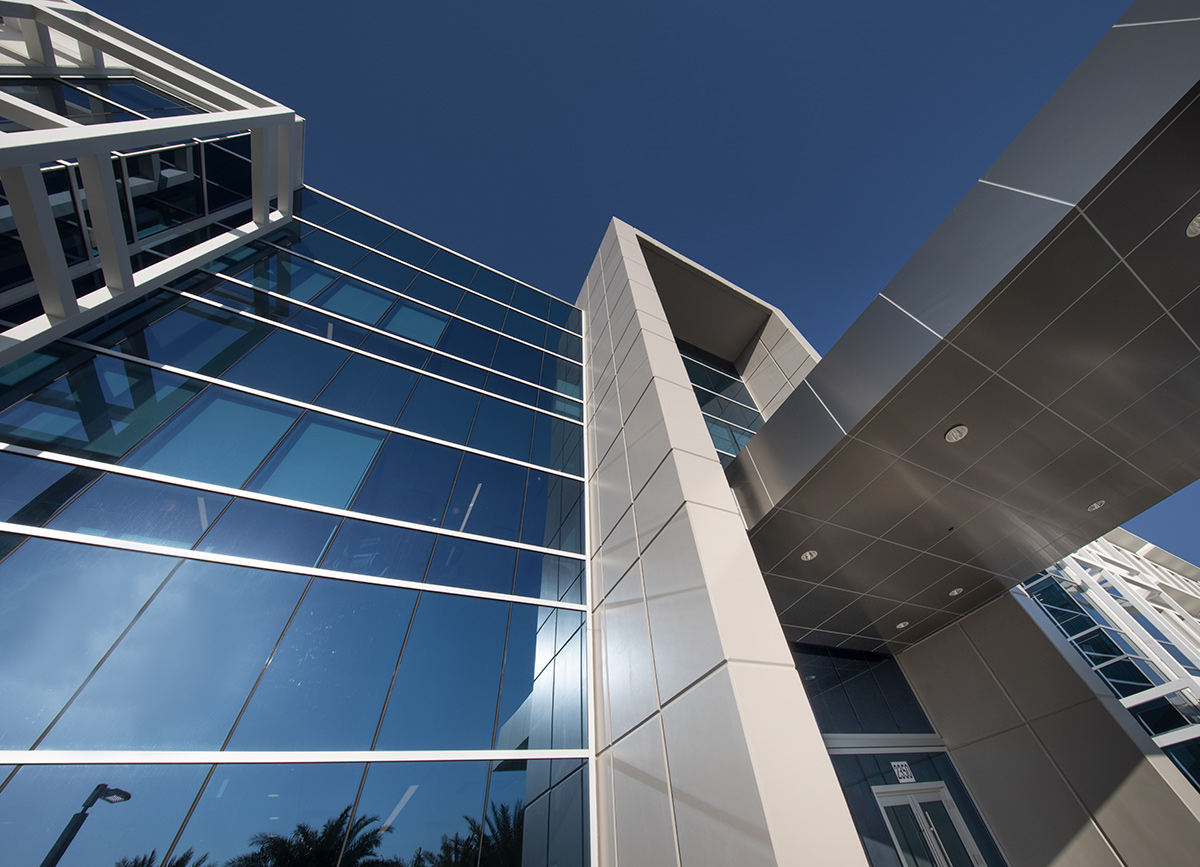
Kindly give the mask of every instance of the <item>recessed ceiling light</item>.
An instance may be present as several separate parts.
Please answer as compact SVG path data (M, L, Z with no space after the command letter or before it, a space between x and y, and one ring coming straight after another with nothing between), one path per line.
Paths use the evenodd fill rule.
M909 621L902 621L896 624L896 629L904 629L910 625Z
M965 438L968 432L968 426L960 424L949 429L944 436L947 443L955 443Z
M818 552L814 549L810 549L802 553L800 559L805 562L810 561L814 559L818 556Z
M1186 230L1187 237L1192 238L1200 236L1200 215L1197 215L1189 224Z
M964 588L960 587L950 590L948 596L955 597L960 595L964 592Z
M1098 510L1104 506L1107 501L1101 499L1094 502L1086 508L1088 512L1094 512Z

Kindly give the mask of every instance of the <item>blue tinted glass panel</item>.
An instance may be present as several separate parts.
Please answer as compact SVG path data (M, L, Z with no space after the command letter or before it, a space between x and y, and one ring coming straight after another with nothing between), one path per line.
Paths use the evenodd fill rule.
M484 267L480 267L473 277L470 288L488 297L506 304L510 302L513 294L514 281Z
M429 525L440 524L462 453L458 450L394 434L388 438L351 508L357 511Z
M287 239L280 242L282 246L302 255L338 268L347 270L367 253L363 248L320 230L314 230L297 239Z
M339 276L336 272L284 251L277 251L272 255L257 262L249 268L237 274L238 279L251 283L260 290L277 292L295 300L307 302Z
M370 767L359 804L358 816L377 817L378 823L389 823L376 854L388 864L433 864L428 854L443 852L443 844L448 841L448 849L469 852L474 858L476 833L471 823L480 823L488 768L485 762L431 762L377 763ZM490 831L489 842L485 841L482 865L493 867L522 864L521 824L504 826L508 833Z
M505 337L500 337L492 365L495 369L534 383L538 382L540 369L543 363L543 352L534 348Z
M326 569L420 582L423 578L437 537L429 533L363 521L346 519L341 526L321 564Z
M198 545L198 550L303 566L312 566L318 562L340 519L331 516L273 504L249 500L235 500Z
M500 329L505 320L507 308L472 293L464 293L456 311L456 315L493 329Z
M538 413L535 424L531 461L554 469L582 476L583 468L583 427L542 413Z
M426 582L501 593L512 593L516 549L448 536L439 536L426 578Z
M486 369L471 365L448 356L432 354L425 366L426 371L430 372L466 385L482 386L489 375Z
M288 320L288 324L299 330L352 347L357 346L368 333L365 329L336 318L332 315L306 309L300 309Z
M419 433L458 443L466 442L480 394L431 377L422 377L415 387L398 421L397 426Z
M491 373L487 376L485 388L495 394L513 399L531 405L536 405L538 392L534 387L495 373Z
M516 284L513 295L512 302L513 306L540 319L546 320L549 316L551 297L522 284Z
M371 252L353 267L353 273L380 285L398 292L406 289L416 276L418 272L411 268L392 259Z
M354 495L385 436L382 432L353 423L309 413L300 420L248 485L248 489L284 498L344 509Z
M468 286L477 269L476 265L447 250L439 250L425 267L425 270L451 281L461 286Z
M329 824L330 832L322 836L323 844L309 849L314 867L336 864L349 814L363 775L364 764L323 764L306 763L297 765L221 765L217 766L176 848L176 853L189 850L210 856L205 865L222 865L236 858L247 858L235 864L277 864L263 851L276 836L290 839L302 824L317 833Z
M370 749L417 596L415 591L328 580L314 580L230 741L230 749Z
M502 332L536 347L543 347L546 340L547 327L545 323L532 318L516 311L510 310L503 325Z
M324 228L373 247L393 232L392 227L364 213L353 210L348 211L326 223Z
M129 354L208 375L218 375L271 331L270 327L234 314L193 303L168 315L138 332L130 335L116 345L119 350Z
M448 317L422 305L401 301L381 323L382 328L401 337L430 346L435 346L441 338L445 329Z
M300 411L260 398L211 387L182 412L161 428L124 461L130 466L154 472L239 488L298 416Z
M495 333L455 318L448 323L440 340L437 348L451 355L486 366L491 364L496 348L498 337Z
M48 524L49 528L148 543L192 547L231 498L202 491L116 475L107 474L91 486Z
M192 562L183 565L149 606L44 741L45 748L220 748L293 611L307 580L299 576L264 572L223 565Z
M317 405L386 424L393 424L419 375L411 371L358 355L353 355L315 400Z
M405 291L405 295L447 311L455 310L464 293L462 289L430 275L420 274Z
M399 230L377 245L378 250L419 267L424 267L439 248L406 232Z
M0 453L0 477L5 481L0 487L0 520L9 521L26 510L33 502L72 471L72 466L43 461L8 453ZM20 523L29 523L29 520L19 520Z
M504 539L517 540L527 471L524 467L509 464L472 454L465 454L447 510L444 526L451 529Z
M314 305L373 326L396 300L396 296L381 289L343 277L336 282L313 301Z
M329 380L348 356L348 351L287 331L279 330L267 338L223 375L223 379L263 391L303 401L310 401Z
M582 361L582 339L577 335L556 331L552 328L547 336L547 344L546 348L568 358L577 363Z
M100 781L132 793L134 797L113 809L106 803L97 804L89 815L96 816L104 811L103 820L92 819L73 841L60 863L61 867L124 864L166 851L185 817L209 770L206 765L91 765L41 766L29 765L22 768L0 794L0 812L4 817L4 852L7 865L40 865L66 822ZM148 864L148 859L133 863Z
M521 460L528 460L530 451L535 414L533 410L484 395L480 401L468 443L478 449Z
M526 551L520 551L518 555L514 594L577 603L581 603L583 561Z
M360 346L361 350L419 369L424 366L432 354L427 350L400 341L381 334L372 333L367 336Z
M27 749L56 715L178 561L168 558L32 538L0 563L0 656L4 661L0 674L5 700L0 703L0 743L4 748Z
M296 215L312 223L322 224L345 212L347 207L309 188L305 188L296 191L294 201Z
M0 434L19 443L47 444L101 458L118 458L198 392L200 384L172 374L104 356L97 356L31 396L0 414Z
M420 599L379 736L378 749L488 749L492 739L508 615L509 603L425 592Z

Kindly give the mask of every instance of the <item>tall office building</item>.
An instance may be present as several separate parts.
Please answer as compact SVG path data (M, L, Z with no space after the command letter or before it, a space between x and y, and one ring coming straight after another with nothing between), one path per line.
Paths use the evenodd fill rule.
M1197 576L1113 528L1200 476L1199 232L1200 10L1138 2L823 360L783 313L617 219L610 223L573 306L303 184L304 121L292 111L70 2L0 3L0 681L0 852L19 865L744 865L1153 865L1190 863L1200 844L1193 738Z

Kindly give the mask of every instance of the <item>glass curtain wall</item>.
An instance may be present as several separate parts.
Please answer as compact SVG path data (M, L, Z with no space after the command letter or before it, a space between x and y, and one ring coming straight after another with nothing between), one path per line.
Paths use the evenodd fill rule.
M0 768L0 845L14 864L40 864L73 814L90 816L61 856L61 865L330 864L584 864L588 853L586 594L580 312L570 305L307 189L291 227L206 265L92 326L0 370L0 748L13 763Z
M676 341L707 427L723 467L727 466L763 425L764 420L752 396L733 365L722 359L683 341Z

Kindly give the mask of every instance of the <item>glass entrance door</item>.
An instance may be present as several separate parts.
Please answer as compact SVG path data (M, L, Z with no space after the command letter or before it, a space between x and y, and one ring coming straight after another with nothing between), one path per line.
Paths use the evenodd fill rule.
M877 786L872 789L885 816L896 849L905 867L984 867L985 863L944 785L940 783L913 785Z

